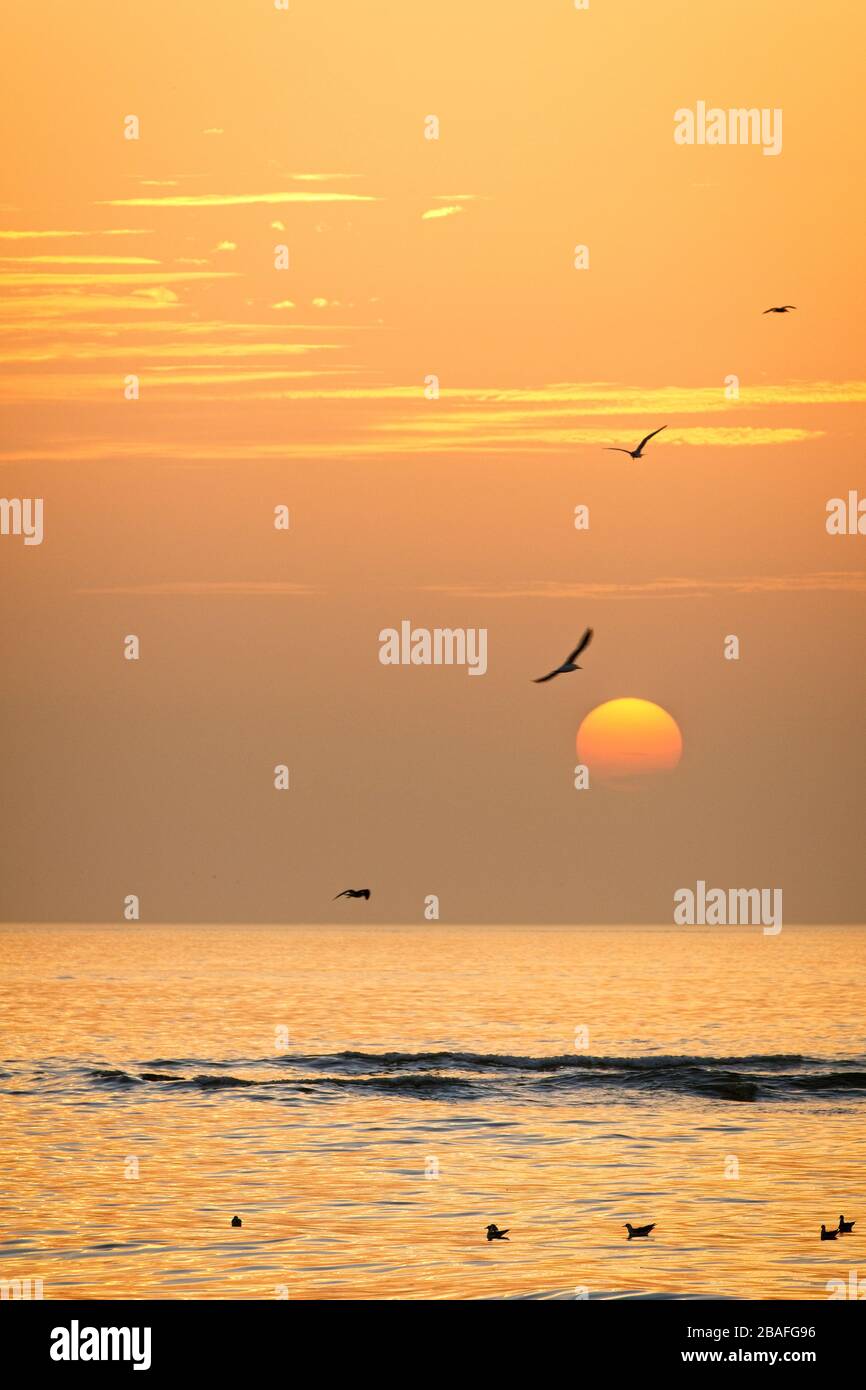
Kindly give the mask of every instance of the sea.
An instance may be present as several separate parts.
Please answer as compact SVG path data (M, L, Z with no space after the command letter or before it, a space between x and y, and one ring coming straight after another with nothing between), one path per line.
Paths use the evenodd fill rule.
M50 1299L378 1300L399 1299L827 1299L866 1283L866 1034L862 997L866 927L787 926L775 937L754 928L631 927L166 925L0 926L0 1119L4 1157L0 1194L0 1293L12 1297L17 1284ZM852 1234L821 1243L820 1225L835 1226L841 1213L857 1222ZM625 1223L655 1227L647 1238L629 1239ZM488 1224L508 1230L508 1240L487 1242Z

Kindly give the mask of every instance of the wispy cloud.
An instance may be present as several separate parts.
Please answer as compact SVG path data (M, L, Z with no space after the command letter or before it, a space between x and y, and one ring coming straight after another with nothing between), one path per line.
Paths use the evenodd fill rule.
M422 220L428 220L448 217L463 212L463 207L456 205L446 205L440 208L429 209L421 214Z
M40 319L51 320L50 329L64 331L73 321L71 316L77 313L111 313L133 311L164 311L181 308L176 293L163 286L136 290L127 295L96 293L93 284L89 282L89 292L74 291L64 294L18 296L4 300L0 297L0 318L13 321L12 326L18 330L22 325L22 315L28 315L30 331L36 331ZM61 326L52 322L59 318L66 320Z
M651 407L638 405L638 388L612 388L603 398L585 386L568 387L570 407L558 407L556 394L547 408L548 388L525 391L492 391L486 388L447 387L436 404L424 400L421 386L390 384L343 387L330 392L330 398L369 404L401 403L407 408L398 418L381 421L376 427L388 432L471 433L489 426L491 439L499 427L507 437L515 435L515 426L527 426L533 438L543 429L557 441L596 444L637 441L628 430L583 424L572 429L549 429L549 421L644 413ZM755 405L846 404L866 401L866 382L805 383L788 387L765 387ZM675 427L672 422L668 435L672 443L737 442L739 433L759 441L763 432L780 439L811 437L823 431L741 425ZM167 331L206 336L220 332L236 335L284 332L279 325L210 322L164 325ZM667 388L674 394L668 408L654 407L662 417L707 412L706 388ZM329 324L324 318L320 324L292 324L292 331L333 332L336 326L347 331L367 328L371 325ZM738 413L736 405L722 406L734 420ZM668 447L662 434L651 447ZM533 408L524 410L508 408L522 402ZM329 301L319 299L317 307L325 307ZM319 398L315 391L305 398ZM523 437L517 429L516 443Z
M40 230L13 230L5 229L0 231L0 240L57 239L87 238L105 236L127 236L148 235L152 233L147 229L129 229L55 230L46 229Z
M740 385L740 400L731 401L726 398L723 384L704 386L673 385L656 387L634 387L619 383L597 382L563 382L529 388L503 388L443 387L441 402L456 401L497 408L495 418L504 419L501 407L510 405L520 411L543 408L549 418L560 405L560 414L642 415L657 413L664 415L699 414L722 411L734 415L752 406L813 404L866 403L866 380L840 382L796 381L780 385Z
M120 207L211 207L253 205L257 204L272 205L299 203L335 203L380 201L375 195L336 192L326 190L311 192L296 190L284 190L275 192L259 194L181 194L158 197L151 196L122 199L105 200L102 205Z
M0 401L30 401L68 399L73 386L77 399L105 400L117 397L123 378L117 374L59 373L16 374L6 372L0 382ZM298 373L288 370L264 370L252 367L243 370L173 365L162 368L153 366L141 374L141 390L163 393L183 387L219 387L222 393L227 387L239 387L245 390L259 382L284 382L293 380ZM310 372L300 374L309 378Z
M160 260L149 257L93 255L79 255L58 253L51 255L9 256L0 256L0 262L15 265L47 264L59 265L160 265Z
M292 458L308 460L351 457L381 458L382 447L373 441L347 441L312 442L289 437L282 440L263 442L255 440L219 441L212 438L195 441L162 440L154 442L96 438L85 438L75 441L63 440L0 451L0 463L10 463L60 461L113 461L155 458L179 463L212 462L240 462ZM200 398L224 401L224 391L217 395Z
M172 581L148 584L108 586L76 589L76 595L167 597L298 597L317 595L324 591L308 585L283 581L258 581L237 580L233 581Z
M341 350L342 345L331 343L240 342L206 343L187 342L133 344L127 341L123 343L52 344L41 347L27 347L19 351L0 351L0 364L22 364L52 361L96 361L110 359L122 353L125 366L132 360L138 362L151 359L188 360L215 358L235 360L305 355L321 351Z
M284 176L291 179L302 182L325 182L343 180L351 180L363 177L361 174L353 173L323 173L311 172L299 173L295 172Z
M797 592L843 592L866 593L866 571L822 571L804 575L757 575L712 579L692 577L673 577L631 582L597 582L537 580L514 586L491 586L467 584L423 586L425 592L435 592L470 598L501 599L546 598L550 599L684 598L709 598L723 594L767 594Z
M13 319L0 323L0 334L11 335L22 333L28 337L36 334L81 336L84 332L96 336L116 338L124 334L160 333L171 334L176 341L178 337L209 338L231 337L235 341L252 338L264 339L270 334L283 341L286 329L282 322L243 322L226 320L174 321L162 319L101 321L97 319L70 319L60 323L49 321L35 323L26 311ZM361 331L371 326L362 324L337 324L322 321L313 324L292 322L292 332L324 333ZM14 306L25 305L26 310L42 300L19 298L8 302ZM75 300L85 313L92 304L90 297L76 296ZM137 291L134 306L141 307L139 296L145 296L149 304L154 291ZM93 307L101 309L102 299L98 296ZM176 297L168 290L165 295L171 295L170 307Z
M162 271L158 272L136 271L112 272L101 274L81 272L56 273L52 272L38 273L3 271L0 275L0 285L9 288L32 288L44 286L74 286L129 285L133 284L148 285L229 278L236 276L238 272L226 271Z
M735 460L754 449L774 448L785 462L784 447L822 439L828 431L824 417L807 426L788 424L788 408L807 404L829 408L866 400L866 382L802 382L757 388L751 410L744 413L739 403L724 402L717 387L636 388L603 383L564 383L527 390L449 387L435 404L424 399L420 385L365 384L356 360L308 373L267 369L281 353L296 354L307 351L305 333L327 335L327 342L310 341L309 351L345 352L359 343L350 325L327 325L327 309L320 325L290 323L293 342L278 347L267 335L286 331L278 325L182 321L174 330L163 315L154 315L154 328L173 335L166 345L141 346L140 357L145 376L164 400L185 390L199 402L310 402L316 409L297 418L295 431L271 444L234 438L225 426L218 444L209 428L195 429L174 457L205 459L377 457L437 457L446 460L475 457L571 458L579 448L582 465L619 478L635 466L605 446L634 444L643 429L615 417L633 413L669 428L653 442L650 467L681 466L702 449L727 450ZM0 327L23 338L21 356L9 347L1 397L7 402L74 397L78 401L116 399L117 374L32 370L33 365L78 361L119 361L127 372L136 370L136 325L123 322L122 355L98 341L65 344L35 338L43 316L49 333L54 309L36 299L32 310L0 305ZM135 296L173 295L169 288L149 287L119 302L136 308L159 307L155 298L139 304ZM147 444L138 454L134 442L118 440L107 445L116 458L149 456ZM93 291L81 299L80 312L92 325L101 297ZM17 458L57 457L51 441L44 441L47 452L18 454ZM334 428L322 431L323 411ZM235 346L222 343L229 334Z
M523 452L529 449L566 450L580 445L594 446L600 450L611 444L634 444L634 437L625 431L575 425L568 428L546 426L543 416L477 419L472 414L448 418L444 414L438 419L401 418L377 422L371 427L378 431L401 436L405 447L414 451ZM698 447L709 446L735 448L789 444L822 437L823 430L787 427L735 426L680 426L670 432L663 445L659 445L656 456L679 446ZM607 467L615 463L607 458Z

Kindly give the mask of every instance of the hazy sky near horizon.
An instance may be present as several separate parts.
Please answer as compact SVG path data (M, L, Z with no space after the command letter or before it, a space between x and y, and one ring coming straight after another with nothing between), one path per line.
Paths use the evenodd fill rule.
M865 493L863 340L862 12L837 1L798 13L782 3L550 3L292 3L292 9L152 0L145 11L96 0L79 10L52 1L4 16L10 69L0 100L7 158L0 195L0 493L44 499L44 543L1 535L5 821L0 857L2 920L121 921L124 896L140 895L142 921L422 922L425 895L439 895L442 922L668 922L679 886L781 887L787 921L863 921L865 535L828 536L827 499ZM624 695L656 701L678 720L685 749L678 769L634 787L573 789L576 727L593 706ZM407 619L419 627L486 627L489 670L381 666L378 633ZM674 111L697 105L782 109L783 151L674 144ZM591 624L596 631L580 672L537 687ZM610 452L665 424L640 462ZM348 885L374 889L370 903L331 900ZM274 790L274 765L289 765L291 790ZM141 660L124 660L125 635L140 637ZM740 661L722 658L726 635L739 635ZM277 505L291 509L289 532L273 528ZM577 505L590 508L589 531L573 527ZM574 269L576 245L589 247L589 269ZM123 398L128 375L139 377L140 399Z

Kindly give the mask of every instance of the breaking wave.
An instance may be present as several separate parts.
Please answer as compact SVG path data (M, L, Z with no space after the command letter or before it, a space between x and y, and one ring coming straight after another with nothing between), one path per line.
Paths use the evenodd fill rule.
M145 1088L167 1091L242 1091L280 1099L294 1094L328 1096L375 1092L441 1100L497 1098L562 1101L569 1093L595 1092L670 1093L733 1101L798 1100L811 1093L853 1097L866 1092L866 1058L825 1059L793 1054L759 1054L727 1057L681 1056L610 1057L581 1055L531 1056L453 1051L385 1052L344 1051L330 1054L288 1054L262 1059L243 1059L215 1062L200 1058L158 1059L123 1069L89 1066L77 1069L80 1079L96 1087Z

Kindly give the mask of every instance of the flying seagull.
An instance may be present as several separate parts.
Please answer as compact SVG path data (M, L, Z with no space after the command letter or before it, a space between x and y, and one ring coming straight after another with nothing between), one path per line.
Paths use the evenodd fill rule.
M334 900L340 897L345 896L349 898L362 898L369 900L371 893L370 889L366 888L360 890L348 889L336 895Z
M511 1228L506 1228L502 1231L493 1223L486 1228L488 1242L498 1240L508 1239L508 1232Z
M851 1233L855 1224L855 1221L846 1221L843 1215L840 1215L838 1230L838 1233Z
M647 1237L654 1228L655 1223L639 1227L634 1227L629 1223L624 1223L629 1234L628 1237L629 1240L635 1237Z
M611 451L623 452L627 454L633 459L638 459L644 456L642 452L648 441L668 426L665 425L645 436L634 451L614 446L605 446L606 450Z
M765 314L770 313L774 313L778 314L785 313L791 310L795 310L798 306L788 305L781 306L773 306L762 312Z
M533 683L545 683L558 675L581 669L577 664L576 659L588 645L593 635L593 629L588 628L575 649L571 652L562 665L541 678L534 678Z

